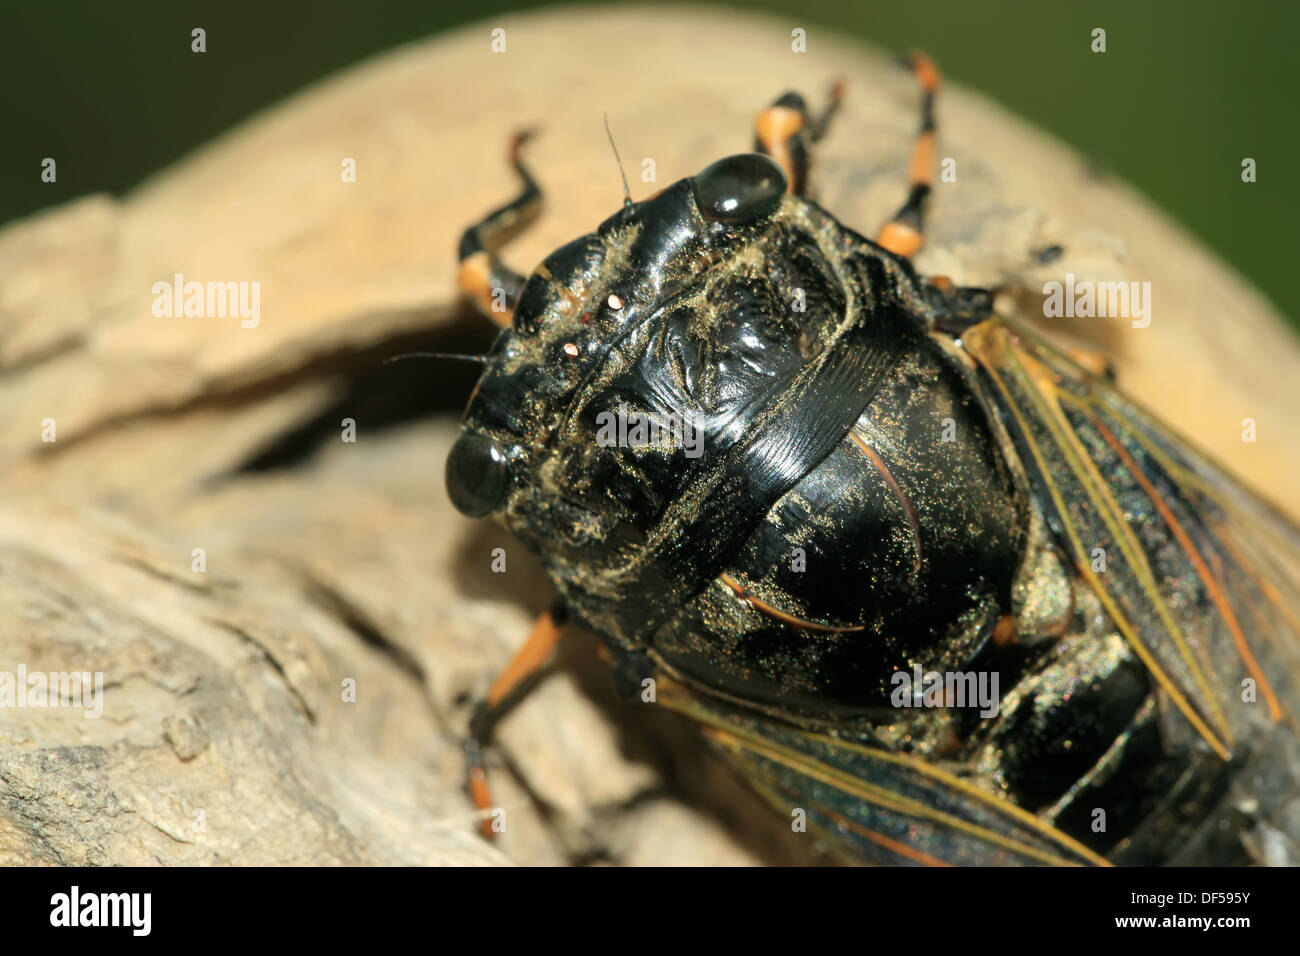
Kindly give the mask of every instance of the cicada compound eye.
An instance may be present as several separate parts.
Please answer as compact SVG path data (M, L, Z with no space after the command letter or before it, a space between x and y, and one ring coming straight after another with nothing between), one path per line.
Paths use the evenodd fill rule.
M697 203L703 215L708 219L730 225L739 225L755 221L775 211L787 188L787 180L781 168L768 156L759 153L737 154L717 161L700 172L693 180Z
M453 445L446 464L446 485L453 505L466 516L478 518L488 515L499 506L504 498L507 485L507 469L505 457L499 445L489 437L472 433L463 433Z

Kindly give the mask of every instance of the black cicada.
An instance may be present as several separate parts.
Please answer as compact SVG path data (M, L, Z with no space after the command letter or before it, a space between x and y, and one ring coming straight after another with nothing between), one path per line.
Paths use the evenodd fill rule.
M545 564L560 597L478 712L471 731L477 739L549 651L565 613L599 636L614 657L616 683L634 690L652 676L661 701L689 716L760 792L850 861L890 864L1109 864L1289 862L1300 860L1300 750L1294 716L1300 699L1300 534L1109 384L1031 332L993 313L991 294L914 272L934 157L934 66L913 56L924 104L907 201L873 243L804 196L810 146L826 131L840 92L816 115L793 93L758 114L756 152L728 157L618 213L548 257L526 280L504 267L493 251L542 195L512 147L524 193L465 232L460 250L462 287L509 322L492 347L446 467L451 500L467 516L497 515ZM471 786L481 807L489 803L473 741Z

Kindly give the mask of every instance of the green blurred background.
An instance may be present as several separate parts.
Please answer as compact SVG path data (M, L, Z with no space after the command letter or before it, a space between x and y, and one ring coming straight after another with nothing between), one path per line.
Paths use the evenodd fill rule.
M923 48L935 56L947 77L987 93L1088 155L1098 166L1137 185L1249 278L1300 328L1300 283L1293 282L1293 218L1300 209L1300 181L1293 164L1300 151L1295 102L1300 86L1294 46L1300 31L1300 3L1284 0L1232 3L1203 0L1077 3L872 0L762 0L745 6L788 15L793 26L829 25L892 50ZM181 3L169 0L2 3L0 14L0 89L4 90L3 147L0 151L0 223L95 190L120 193L256 111L366 55L463 23L551 4L490 0L470 4L405 0L296 4L231 0ZM58 161L58 183L40 183L40 161L50 155ZM1240 160L1248 155L1258 162L1258 183L1242 184ZM190 29L207 29L208 53L190 54ZM1090 52L1092 28L1107 29L1107 53ZM610 65L593 59L593 77Z

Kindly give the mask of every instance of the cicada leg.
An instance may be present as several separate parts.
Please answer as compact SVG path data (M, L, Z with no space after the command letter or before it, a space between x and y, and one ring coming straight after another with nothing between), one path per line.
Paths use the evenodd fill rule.
M882 227L875 240L879 245L898 255L911 258L922 248L924 241L924 205L932 187L935 163L935 124L933 112L934 97L940 84L940 74L933 62L924 54L912 53L908 61L922 91L921 125L909 165L910 190L906 201L892 219Z
M487 214L482 220L466 229L460 241L458 283L463 292L472 298L486 316L501 327L508 327L522 291L525 278L505 265L496 254L496 250L532 220L541 207L542 192L522 162L521 149L534 131L526 130L516 134L509 144L508 159L523 183L521 192L512 200Z
M769 156L780 165L786 174L789 193L800 196L805 195L809 162L809 146L822 138L840 104L843 94L843 81L837 81L832 87L827 104L817 117L811 116L803 97L796 92L786 92L769 107L759 112L755 122L755 149Z
M525 642L491 684L486 696L477 704L470 719L469 734L465 742L469 793L480 816L482 834L491 840L495 834L493 815L494 808L482 755L482 748L487 742L496 723L524 694L550 658L560 638L568 614L559 602L539 617Z

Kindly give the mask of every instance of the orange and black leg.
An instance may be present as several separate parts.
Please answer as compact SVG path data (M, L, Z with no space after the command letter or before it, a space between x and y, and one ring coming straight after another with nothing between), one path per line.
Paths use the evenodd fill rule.
M899 255L910 258L921 249L924 241L924 206L932 188L935 166L935 124L933 110L934 98L940 84L940 75L934 63L924 54L914 52L907 60L922 91L922 120L909 167L910 190L906 201L895 216L880 231L876 239L879 245Z
M559 640L568 613L558 601L553 608L539 617L526 641L492 683L485 698L477 705L472 714L465 746L467 756L469 793L480 816L480 830L490 840L495 834L493 815L494 809L482 756L482 748L487 742L496 723L516 703L524 696L539 673L549 660Z
M843 82L838 80L832 88L827 104L820 115L814 117L810 115L804 98L796 92L787 92L757 115L755 125L755 149L768 155L780 165L786 174L789 193L801 196L805 194L810 158L809 146L822 138L840 104L843 94Z
M484 313L498 325L508 327L526 278L507 267L496 255L497 250L510 238L532 221L541 206L542 192L522 162L521 149L533 132L524 131L515 135L510 144L508 158L522 182L521 192L509 202L493 211L463 233L460 243L458 283L463 292L472 298Z
M934 99L941 82L939 71L931 59L923 53L914 52L905 59L922 91L920 127L908 168L909 192L903 207L879 231L875 243L894 254L910 259L923 248L925 207L933 184L936 161ZM946 275L927 276L922 280L924 291L934 309L937 328L955 334L993 315L993 291L981 288L956 286Z

